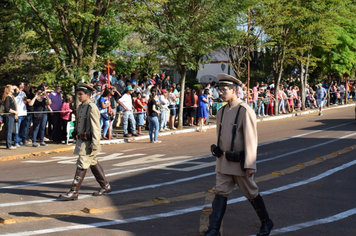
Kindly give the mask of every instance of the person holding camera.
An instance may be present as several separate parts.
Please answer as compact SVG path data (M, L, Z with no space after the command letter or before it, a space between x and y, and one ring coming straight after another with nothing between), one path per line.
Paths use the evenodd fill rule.
M10 150L16 150L16 146L12 146L12 134L14 129L15 123L15 122L18 118L18 115L17 106L14 98L15 86L14 86L10 84L5 87L5 90L2 97L2 101L4 105L4 112L9 114L4 115L5 119L6 129L6 148Z
M43 124L43 119L45 119L44 112L46 110L46 106L48 106L52 104L52 102L48 95L45 91L43 86L39 86L36 92L34 97L29 103L30 106L33 106L33 109L35 113L33 115L33 125L32 146L34 147L38 147L39 145L43 146L47 146L48 145L44 142L45 128L47 128ZM40 144L36 143L37 136L39 133Z
M147 105L148 116L149 122L149 132L150 142L153 143L161 143L161 141L159 140L157 140L159 128L159 124L158 117L160 112L158 109L157 103L156 99L157 93L156 91L152 91ZM154 136L153 134L154 132Z
M216 184L214 188L215 197L212 204L212 212L209 218L209 228L204 236L219 236L221 223L227 206L227 198L234 188L236 184L243 194L251 203L261 221L260 232L256 235L261 236L265 236L269 235L273 227L273 223L269 216L262 198L259 193L259 189L253 179L256 170L257 148L258 143L257 138L257 124L255 112L248 104L243 102L237 95L237 86L242 82L234 77L226 74L217 74L220 97L223 101L228 103L217 112L217 144L211 146L212 153L216 158Z
M88 168L90 168L97 182L100 184L101 188L99 191L93 193L94 196L101 196L111 191L111 186L106 178L102 167L98 162L97 153L101 151L100 140L101 135L100 122L100 114L97 105L91 101L90 96L95 89L84 83L80 82L76 89L76 95L81 103L76 112L76 122L75 129L72 135L77 137L76 145L73 153L79 155L76 165L77 167L70 191L65 194L61 194L59 197L66 200L77 200L80 188Z

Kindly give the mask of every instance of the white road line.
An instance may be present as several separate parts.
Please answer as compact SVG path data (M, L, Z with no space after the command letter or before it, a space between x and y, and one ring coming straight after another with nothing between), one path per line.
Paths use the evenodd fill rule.
M336 128L347 125L356 123L354 122L349 122L347 123L342 124L334 126L333 126L323 129L313 131L297 135L286 138L279 140L263 143L258 145L259 147L275 143L286 141L292 139L301 137L312 134L328 130Z
M291 152L282 154L274 157L261 160L258 160L257 163L265 162L277 159L304 151L314 148L335 142L348 137L356 135L356 132L351 134L322 143L305 148L296 150ZM0 204L0 208L3 207L23 205L32 204L51 202L58 201L56 199L46 200L25 201L9 203L4 203ZM18 186L9 186L0 188L1 193L1 189L10 188L16 188L28 186L42 185L49 184L67 182L72 181L72 179L67 180L63 180L41 183L37 183ZM130 170L108 174L105 176L113 176L123 174L150 169L154 169L154 165L149 167L142 168ZM155 186L154 188L162 186L169 185L165 183L175 184L172 181L164 183L151 185L138 187L132 189L138 189L141 190L154 187L150 186ZM182 163L189 161L211 157L209 156L203 156L205 157L200 157L192 159L182 161ZM207 176L216 174L215 172L207 173ZM82 196L81 198L92 197L89 195L87 196ZM193 176L192 179L198 178L202 177ZM121 191L129 192L127 190L117 190ZM92 176L85 179L91 178L95 178ZM180 181L179 179L174 181ZM136 190L129 190L134 191ZM111 193L117 193L116 192Z
M255 163L261 163L277 159L294 154L305 151L310 149L317 148L321 146L326 145L331 143L336 142L349 137L354 136L356 135L356 133L352 133L347 135L346 135L339 138L336 138L329 141L323 142L325 143L320 143L315 145L293 151L279 155L273 157L260 160L259 160Z
M95 223L85 224L79 224L65 227L61 227L30 231L15 233L1 234L0 236L25 236L42 234L59 232L97 227L104 227L113 225L117 225L144 221L161 218L164 218L181 215L192 212L199 211L205 207L205 204L200 206L190 207L190 208L163 213L156 214L120 220L108 221ZM281 187L261 192L262 195L266 195L286 190L308 184L324 178L352 166L356 164L356 160L350 162L329 170L319 175L306 180L291 184L286 185ZM231 204L239 202L246 201L246 197L240 197L238 198L229 200L227 204ZM333 222L332 217L329 222ZM339 218L335 218L334 221L338 219Z
M52 184L58 183L69 182L73 181L73 179L63 179L65 180L50 181L46 182L42 182L38 183L39 182L26 184L20 185L15 185L0 187L0 193L2 189L9 189L25 187L34 186L38 186ZM145 170L154 169L155 169L155 166L150 166L141 168L126 170L127 171L122 171L106 174L107 177L119 175L136 172ZM203 159L211 157L211 155L206 155L208 156L204 156L190 159L180 161L180 163L182 163L196 160ZM94 176L89 176L91 177L87 177L84 179L94 179Z
M142 186L126 189L119 190L110 192L109 195L110 195L129 192L148 189L157 188L163 186L175 184L190 181L195 179L202 178L217 174L214 172L209 172L211 173L207 173L191 177L184 178L166 182L155 184ZM46 200L42 200L26 201L16 202L6 203L2 203L0 204L0 208L7 207L24 205L37 204L47 203L61 201L63 201L59 199L50 199ZM93 197L95 196L89 195L83 195L83 194L79 196L79 199L84 199Z
M293 225L278 229L273 230L271 234L269 235L276 235L282 233L291 232L295 231L314 226L330 223L341 220L356 214L356 208L354 208L347 211L342 212L338 214L325 218L307 222L302 223Z
M304 136L315 133L320 132L327 130L332 129L350 124L355 122L350 122L348 123L342 124L334 126L319 130L297 135L287 138L258 145L259 147L271 144L288 140ZM66 180L61 180L45 182L37 183L39 182L20 185L14 185L10 186L0 187L0 193L2 189L9 189L25 187L34 186L38 186L51 184L67 182L71 182L73 180L71 179L64 179ZM268 161L276 159L302 151L319 146L320 145L325 145L330 143L331 142L335 142L332 140L325 143L324 143L300 150L295 151L293 152L287 153L271 158L262 160L258 160L257 163L265 162ZM110 174L106 174L106 176L113 176L123 174L150 169L152 166L151 167L147 167L141 168L125 171L112 173ZM212 156L211 155L207 155L207 156L200 157L182 161L182 163L195 160L208 158ZM86 179L92 179L95 177L86 177ZM337 140L344 138L342 137L334 141L339 141ZM122 154L124 153L117 153L114 155ZM106 153L102 153L100 154L104 154ZM65 157L68 158L70 157Z

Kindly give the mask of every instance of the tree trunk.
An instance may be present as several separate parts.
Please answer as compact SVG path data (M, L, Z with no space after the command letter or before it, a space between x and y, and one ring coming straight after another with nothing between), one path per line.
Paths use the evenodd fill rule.
M300 68L301 72L300 75L301 89L300 93L301 97L301 102L302 104L301 109L304 110L305 110L305 102L306 98L305 89L305 80L306 74L305 72L305 76L303 72L303 66L304 68L303 62L300 62Z
M185 87L186 73L186 66L184 65L180 65L180 70L179 72L181 76L181 82L180 99L179 107L178 122L178 129L183 129L183 114L184 96Z
M275 75L279 74L278 75L275 91L276 95L275 94L276 99L275 104L276 104L274 108L274 114L277 115L278 113L278 96L279 86L281 81L283 70L285 54L285 46L283 46L281 50L282 50L281 55L280 61L278 55L276 60L278 61L278 62L276 67L276 71L273 72L274 74Z

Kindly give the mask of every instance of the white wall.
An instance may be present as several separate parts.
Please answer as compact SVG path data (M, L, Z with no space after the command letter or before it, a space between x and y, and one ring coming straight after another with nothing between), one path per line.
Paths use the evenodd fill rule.
M197 76L199 83L210 83L213 81L218 81L216 77L217 77L218 74L223 73L229 74L233 76L235 76L235 74L232 69L231 67L230 69L230 73L228 73L228 69L229 67L227 61L228 63L228 57L220 50L221 51L216 51L211 54L210 56L211 58L210 63L206 64L201 64Z

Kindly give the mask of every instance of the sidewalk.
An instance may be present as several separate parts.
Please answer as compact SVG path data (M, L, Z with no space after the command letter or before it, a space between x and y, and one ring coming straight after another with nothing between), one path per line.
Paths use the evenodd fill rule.
M0 140L0 161L8 161L18 159L26 159L34 156L38 156L46 154L58 153L73 150L76 144L54 144L51 142L47 142L48 146L43 147L41 146L36 148L31 146L27 147L21 147L14 150L9 150L5 148L5 140ZM113 133L119 133L117 139L107 140L103 140L99 142L103 145L114 144L118 144L132 141L145 139L149 139L148 131L142 131L146 134L138 137L123 138L122 126L118 128L114 128ZM258 122L265 121L282 119L297 116L313 113L317 113L319 111L316 109L309 110L300 112L281 115L273 116L262 117L257 119ZM185 126L182 130L174 130L159 132L159 136L164 136L168 135L195 132L199 129L197 126L193 127L189 127ZM336 106L331 105L323 110L326 111L332 109L344 108L346 107L355 106L355 103L350 103L346 105ZM204 126L205 129L211 129L216 128L216 118L210 118L209 122L212 122L208 125Z

